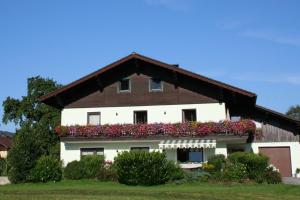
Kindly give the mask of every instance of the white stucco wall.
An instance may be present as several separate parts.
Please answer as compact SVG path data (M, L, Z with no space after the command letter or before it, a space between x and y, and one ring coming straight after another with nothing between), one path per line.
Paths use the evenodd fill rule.
M143 140L136 141L132 140L132 141L127 140L127 141L103 141L75 142L61 142L61 159L64 165L72 161L76 160L80 160L80 148L104 148L104 156L107 161L113 161L116 156L120 153L124 151L130 151L130 147L149 147L150 152L153 151L158 151L163 152L159 147L160 140L155 141ZM226 144L221 143L216 145L216 148L208 148L203 150L203 155L204 163L210 157L216 154L223 154L227 156ZM176 162L177 160L177 149L166 149L165 152L168 160L172 160Z
M148 115L148 123L171 123L182 122L182 109L196 109L197 117L197 121L203 122L212 121L218 122L218 121L226 119L226 109L224 103L211 103L207 104L193 104L171 105L140 106L116 107L109 107L87 108L79 108L63 109L62 114L61 125L87 125L87 112L101 112L101 124L114 124L133 123L133 115L134 111L146 110Z
M291 160L292 170L293 175L298 167L299 169L300 167L300 143L298 142L268 142L264 143L253 143L249 145L251 149L254 153L259 153L259 147L290 147Z

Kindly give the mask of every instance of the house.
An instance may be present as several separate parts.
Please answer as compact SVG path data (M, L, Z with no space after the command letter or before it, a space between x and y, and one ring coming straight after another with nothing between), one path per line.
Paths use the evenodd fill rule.
M12 143L12 139L11 135L7 134L1 134L2 132L0 131L0 158L6 158L9 150L11 147Z
M183 168L197 168L211 156L217 154L227 155L237 151L251 151L264 154L270 157L270 162L276 166L284 176L292 176L295 172L296 168L300 168L300 146L299 142L300 122L278 112L256 105L257 95L253 93L188 71L176 65L167 64L139 54L133 53L103 68L40 98L45 104L61 109L61 125L56 130L60 136L61 144L61 158L65 165L74 160L79 160L81 156L93 154L104 155L106 160L112 161L117 154L123 151L164 151L169 159L180 163Z

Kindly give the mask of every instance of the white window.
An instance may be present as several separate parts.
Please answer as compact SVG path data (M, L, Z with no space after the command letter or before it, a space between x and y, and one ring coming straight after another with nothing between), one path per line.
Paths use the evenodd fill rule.
M182 109L182 114L183 120L181 121L186 122L197 121L196 114L196 109L185 109L183 111Z
M163 89L163 84L161 80L156 78L151 78L149 83L149 87L150 91L162 91Z
M131 88L131 84L130 79L126 78L128 79L123 79L119 81L119 85L118 89L119 87L119 92L130 92Z
M87 115L87 124L90 125L96 125L94 126L100 125L100 112L89 112Z
M80 149L81 155L82 156L91 155L95 155L104 156L104 148L82 148Z

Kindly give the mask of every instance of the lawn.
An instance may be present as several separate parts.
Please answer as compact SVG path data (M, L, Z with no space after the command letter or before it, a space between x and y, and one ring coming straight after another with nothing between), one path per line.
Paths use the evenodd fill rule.
M216 200L226 200L237 199L241 200L246 199L258 199L268 200L281 199L279 200L290 199L295 200L300 198L300 186L284 185L283 184L273 185L243 184L235 184L231 185L219 184L197 183L185 184L178 185L174 184L168 184L160 186L145 187L135 186L127 186L116 183L91 181L84 180L86 181L63 181L58 183L36 184L23 184L0 186L0 199L11 200L38 200L52 199L59 200L99 200L130 200L138 200L170 199L191 200L195 199Z

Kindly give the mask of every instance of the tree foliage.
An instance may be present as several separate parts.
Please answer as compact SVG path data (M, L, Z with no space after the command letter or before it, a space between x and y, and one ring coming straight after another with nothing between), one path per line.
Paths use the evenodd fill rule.
M57 148L58 138L54 132L55 126L60 125L60 111L42 103L38 100L41 96L57 89L62 86L51 79L45 79L38 76L37 77L28 78L27 89L27 95L22 97L21 99L16 99L9 97L3 102L4 113L2 121L5 123L12 122L16 124L19 128L16 132L16 134L13 139L13 144L8 156L9 172L9 176L12 182L25 182L30 171L35 165L37 159L43 155L57 154Z
M291 106L287 112L286 114L291 117L295 119L300 120L300 105L294 105L296 106Z

